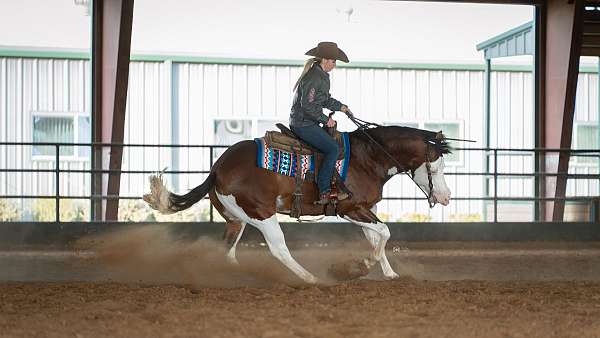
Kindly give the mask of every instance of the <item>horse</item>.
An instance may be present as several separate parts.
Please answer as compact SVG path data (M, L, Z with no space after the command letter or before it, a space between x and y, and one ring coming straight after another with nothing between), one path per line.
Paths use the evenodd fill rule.
M385 279L394 279L400 277L390 265L385 253L386 244L390 236L389 227L376 217L376 205L382 198L383 185L393 176L400 173L410 173L413 180L426 195L431 207L436 203L448 206L451 194L444 178L444 164L443 155L452 151L443 133L398 126L379 126L366 129L358 129L349 133L350 147L350 159L345 182L346 187L351 191L351 197L337 203L337 215L361 227L373 250L362 262L369 269L379 261ZM292 256L286 244L284 235L276 217L276 213L290 214L296 178L282 175L257 167L257 144L252 140L243 140L229 147L214 164L204 182L182 196L167 190L159 175L150 177L151 193L144 196L144 200L153 208L167 214L177 212L188 208L208 194L212 204L226 221L226 231L233 235L226 257L233 263L237 263L235 256L236 246L247 224L251 224L261 232L272 255L305 282L313 284L318 282L317 278L301 266ZM318 199L318 189L315 183L305 181L301 187L303 195L302 214L316 216L324 214L324 206L312 204Z

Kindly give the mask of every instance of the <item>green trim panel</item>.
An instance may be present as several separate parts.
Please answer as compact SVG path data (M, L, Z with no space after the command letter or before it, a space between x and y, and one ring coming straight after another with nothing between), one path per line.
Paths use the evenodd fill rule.
M171 61L175 63L229 64L236 65L293 66L303 66L304 60L259 59L241 58L209 57L177 55L138 54L133 54L130 61L158 62ZM378 69L433 70L479 71L484 71L485 64L435 63L363 62L352 62L348 64L339 63L338 68ZM0 47L0 57L23 58L40 58L86 60L90 60L90 54L82 50L76 50L26 49L18 48ZM527 65L492 65L492 71L521 72L531 72L533 66ZM588 66L582 66L579 71L585 73L596 73L599 67Z
M89 60L90 58L91 51L87 53L84 51L77 50L77 51L68 50L36 49L11 49L3 47L0 47L0 57L30 58L40 58L63 59L78 59Z
M514 28L487 40L476 45L476 49L479 51L486 48L494 45L504 40L531 30L533 29L533 21L531 21Z

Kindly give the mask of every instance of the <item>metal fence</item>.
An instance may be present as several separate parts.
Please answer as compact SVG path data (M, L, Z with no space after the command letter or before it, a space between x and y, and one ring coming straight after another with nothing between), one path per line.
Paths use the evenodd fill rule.
M454 152L483 152L486 163L486 170L481 172L446 172L446 176L482 177L484 184L485 196L452 196L454 201L490 201L493 205L493 222L498 222L498 203L505 201L527 201L535 203L536 216L533 220L540 220L539 211L546 202L566 201L575 201L588 205L590 212L589 221L597 221L600 208L600 199L597 195L600 190L600 177L598 173L590 174L551 173L540 170L530 172L502 171L498 169L499 161L507 157L529 157L533 162L544 163L547 158L561 154L569 154L572 158L579 157L591 159L590 165L596 168L600 168L600 150L544 149L470 148L454 148ZM10 194L0 195L0 199L50 199L55 201L55 222L60 222L61 200L68 199L88 200L92 203L99 201L112 199L127 200L138 200L140 196L97 194L78 195L62 194L60 190L61 174L80 173L89 175L124 174L155 174L157 170L136 170L86 169L73 169L61 168L61 148L78 146L91 148L92 153L107 148L115 149L134 148L156 148L160 149L195 148L207 149L209 153L210 168L213 163L213 155L217 149L228 148L222 145L185 145L139 144L85 143L25 142L0 142L0 147L13 147L42 146L54 148L54 168L49 169L27 168L0 168L0 173L52 173L54 177L54 194L49 195L31 194ZM509 179L528 179L534 182L534 192L538 191L546 179L555 179L559 177L565 177L569 180L591 180L590 185L595 186L589 191L595 191L596 195L580 196L552 197L540 197L536 192L531 196L502 196L498 193L500 180ZM178 175L199 174L208 174L210 170L164 170L164 174ZM425 196L386 196L382 200L424 200ZM212 204L210 206L209 222L215 221ZM538 168L539 164L532 167Z

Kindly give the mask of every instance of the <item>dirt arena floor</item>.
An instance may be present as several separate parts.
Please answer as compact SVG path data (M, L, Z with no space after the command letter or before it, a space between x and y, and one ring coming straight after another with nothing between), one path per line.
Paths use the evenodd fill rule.
M326 272L331 264L361 257L369 252L366 243L297 245L291 249L298 261L323 280L318 286L305 286L270 256L267 249L259 244L239 246L239 267L227 264L223 258L224 250L220 243L205 238L192 242L175 240L158 227L132 230L80 241L70 250L40 250L36 248L17 248L0 252L0 337L600 337L600 243L567 243L547 242L525 243L388 243L388 255L391 265L404 277L393 281L381 281L380 267L375 267L367 277L352 282L335 282Z

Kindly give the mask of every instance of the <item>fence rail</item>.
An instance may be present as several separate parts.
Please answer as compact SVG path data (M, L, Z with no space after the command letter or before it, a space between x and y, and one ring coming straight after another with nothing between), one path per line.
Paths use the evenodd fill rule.
M577 150L567 149L534 148L528 149L492 148L454 148L453 151L464 152L475 151L484 153L484 158L490 167L490 172L446 172L445 176L479 176L485 179L485 190L489 187L490 179L493 187L493 193L478 197L464 196L452 197L458 201L493 201L494 222L498 222L498 202L505 201L532 201L538 203L556 201L575 201L588 203L593 213L597 214L600 202L598 196L568 196L564 197L516 196L498 196L498 180L509 178L526 178L535 179L551 177L565 177L569 179L577 179L596 180L600 192L600 176L596 174L571 174L567 172L507 172L498 170L498 163L499 157L528 157L534 160L539 156L547 156L552 153L556 156L567 154L572 157L596 158L595 166L600 167L600 150L592 149ZM194 145L154 144L91 143L32 142L0 142L0 147L46 146L54 147L53 161L57 164L51 169L19 168L0 168L0 173L53 173L56 181L54 195L40 195L12 194L0 195L0 199L55 199L55 221L60 223L60 199L86 199L92 202L100 200L119 199L128 200L137 199L141 196L100 195L94 194L84 195L60 194L61 173L79 173L92 175L113 174L153 174L157 172L152 170L79 169L60 168L61 148L79 146L90 147L94 150L106 148L116 149L131 148L184 148L209 149L209 167L212 168L215 149L221 149L229 147L222 145ZM163 170L163 174L208 174L210 170ZM425 197L388 196L382 200L425 200ZM209 218L210 222L214 221L212 204L210 205Z

